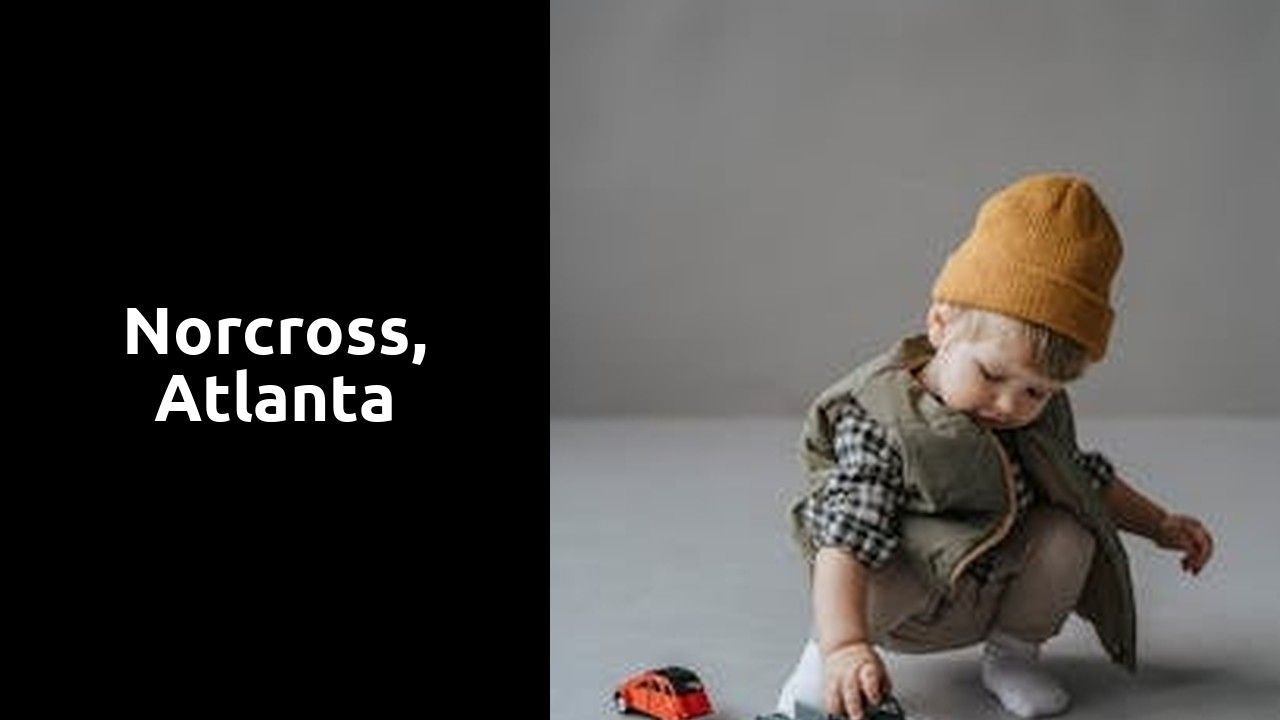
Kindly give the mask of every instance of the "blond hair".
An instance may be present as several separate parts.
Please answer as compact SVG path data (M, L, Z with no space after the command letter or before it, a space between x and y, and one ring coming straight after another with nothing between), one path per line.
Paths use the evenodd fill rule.
M984 309L955 303L940 303L952 309L954 314L951 320L960 339L979 340L1001 334L1012 334L1026 342L1031 350L1033 361L1040 369L1041 373L1050 379L1059 382L1068 382L1081 378L1090 363L1087 349L1079 343L1043 325Z

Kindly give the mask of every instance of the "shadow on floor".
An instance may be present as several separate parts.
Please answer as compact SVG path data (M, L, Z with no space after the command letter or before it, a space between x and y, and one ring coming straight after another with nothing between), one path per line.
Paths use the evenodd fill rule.
M1148 718L1164 720L1280 717L1280 678L1266 677L1239 663L1197 663L1191 659L1175 662L1157 660L1140 664L1137 674L1130 674L1116 666L1090 658L1052 657L1044 659L1045 667L1065 684L1072 696L1072 705L1065 718ZM996 700L982 688L977 662L947 662L932 666L921 663L912 668L911 677L902 681L904 703L919 720L942 720L946 718L1013 718L1001 708Z
M1109 718L1176 720L1277 717L1280 710L1280 679L1261 676L1237 665L1197 665L1194 661L1176 662L1154 661L1143 664L1134 676L1113 665L1090 658L1057 657L1044 659L1046 667L1065 684L1072 695L1072 707L1063 717L1072 719ZM999 719L1013 718L982 688L977 662L916 663L908 673L900 673L898 695L908 710L908 720ZM726 703L721 704L713 720L749 720L770 714L771 708L749 710Z
M1226 664L1220 660L1202 663L1189 659L1172 662L1162 660L1140 663L1137 673L1132 675L1108 664L1086 658L1046 658L1046 666L1066 684L1073 696L1073 710L1079 713L1118 716L1181 718L1213 717L1218 718L1265 717L1259 712L1265 708L1272 718L1280 716L1280 678L1262 676L1237 663Z

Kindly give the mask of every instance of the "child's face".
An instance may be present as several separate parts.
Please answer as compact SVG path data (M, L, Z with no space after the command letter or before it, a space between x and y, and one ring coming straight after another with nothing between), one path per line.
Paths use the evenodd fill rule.
M1025 340L1012 333L995 333L979 338L962 338L949 327L931 327L931 337L937 350L933 358L920 371L920 380L950 407L970 415L980 424L995 429L1007 429L1028 425L1037 418L1054 392L1062 388L1063 384L1045 377L1033 365L1031 349Z

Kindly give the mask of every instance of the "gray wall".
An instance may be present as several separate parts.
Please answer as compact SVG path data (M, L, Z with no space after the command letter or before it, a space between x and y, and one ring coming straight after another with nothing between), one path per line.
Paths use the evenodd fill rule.
M1093 179L1126 239L1126 255L1113 292L1118 313L1109 356L1072 390L1079 405L1097 414L1280 413L1279 233L1275 216L1280 200L1280 36L1275 2L886 2L882 3L632 2L591 0L550 4L550 411L552 415L797 413L836 374L905 333L919 331L933 277L987 195L1026 172L1069 169Z

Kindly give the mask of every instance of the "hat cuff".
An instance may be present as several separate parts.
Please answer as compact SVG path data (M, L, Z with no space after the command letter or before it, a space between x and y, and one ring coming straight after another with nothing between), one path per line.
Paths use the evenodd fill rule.
M1105 299L1063 276L1047 273L1039 267L1004 257L959 251L950 257L939 275L932 292L933 300L964 304L1004 314L1043 325L1080 343L1086 350L1092 363L1104 358L1115 313Z

